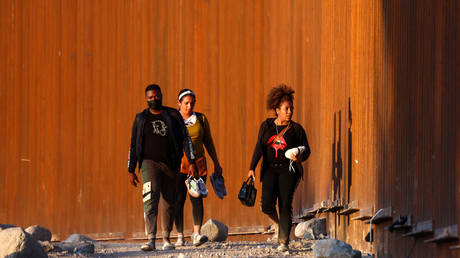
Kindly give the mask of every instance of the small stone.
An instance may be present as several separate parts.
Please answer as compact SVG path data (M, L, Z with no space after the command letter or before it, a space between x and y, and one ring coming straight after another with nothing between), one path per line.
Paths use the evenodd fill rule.
M201 227L200 233L201 235L205 235L207 236L209 241L214 242L221 242L226 240L228 236L228 227L224 224L221 222L216 220L210 219Z
M59 247L62 251L63 250L67 251L71 253L82 254L90 254L94 253L95 247L93 243L83 242L72 242L68 243L64 242L62 243L56 244L55 247Z
M312 229L307 229L307 230L304 235L304 239L309 240L315 240L315 237L312 231L310 230Z
M319 238L320 234L326 235L327 234L326 229L326 218L320 218L316 219L312 219L308 221L302 222L297 225L295 229L295 236L298 238L304 238L313 240Z
M51 241L51 239L52 235L50 230L46 228L37 225L31 226L24 230L26 232L32 235L36 240L41 241Z
M92 239L83 235L77 234L72 234L63 242L68 243L72 243L85 242L89 242L91 243L96 241Z
M353 250L350 245L342 241L335 239L326 239L322 240L319 240L314 244L313 249L313 255L316 257L338 257L357 258L361 257L361 251Z

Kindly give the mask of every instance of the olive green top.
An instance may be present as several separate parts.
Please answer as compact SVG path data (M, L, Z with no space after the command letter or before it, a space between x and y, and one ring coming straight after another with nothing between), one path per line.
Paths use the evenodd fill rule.
M198 118L199 114L195 113L197 117L194 125L187 127L189 134L193 144L194 153L197 158L204 156L204 145L208 153L212 157L217 157L215 148L211 134L210 127L207 119L205 115L201 114L203 125Z

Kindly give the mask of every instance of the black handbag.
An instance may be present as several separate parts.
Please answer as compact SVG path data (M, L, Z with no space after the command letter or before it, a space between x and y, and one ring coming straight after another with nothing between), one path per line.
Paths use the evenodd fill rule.
M242 186L239 192L238 197L242 204L250 207L254 206L256 198L257 190L254 186L254 181L253 177L249 177L246 181L244 181Z

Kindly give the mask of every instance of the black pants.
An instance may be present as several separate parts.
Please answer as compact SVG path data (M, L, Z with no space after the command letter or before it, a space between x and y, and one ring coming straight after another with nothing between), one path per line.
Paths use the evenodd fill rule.
M187 180L187 174L179 173L176 178L176 197L175 208L176 206L175 213L175 221L176 229L178 233L183 233L184 217L184 206L187 195L187 189L185 183L186 178ZM203 197L196 198L189 195L190 200L192 205L193 213L193 221L194 225L202 225L204 209L203 206ZM204 176L200 178L202 178L205 183L207 178L208 177Z
M292 203L295 191L300 179L297 173L292 173L287 169L273 168L269 168L264 174L262 181L262 211L266 214L274 214L276 211L276 203L278 199L279 217L279 228L278 239L279 243L288 244L290 232L292 225Z
M174 217L174 204L176 196L175 189L175 175L164 163L160 163L149 160L144 160L141 167L143 184L143 194L144 210L145 228L148 239L154 239L156 236L157 228L158 206L161 193L162 199L161 219L162 227L162 236L168 238L172 229Z

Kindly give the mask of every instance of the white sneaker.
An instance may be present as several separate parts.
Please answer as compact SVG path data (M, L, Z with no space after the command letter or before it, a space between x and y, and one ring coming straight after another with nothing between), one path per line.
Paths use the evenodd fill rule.
M278 247L277 250L280 252L284 252L289 251L287 244L285 244L281 243Z
M279 225L277 224L272 224L269 229L268 231L269 233L273 232L273 236L272 237L267 239L268 242L278 242L279 229Z
M175 249L175 246L169 242L164 242L162 249L163 250L171 250Z
M143 251L151 251L155 250L155 242L152 240L146 243L142 244L141 249Z
M175 244L176 247L184 246L185 245L184 236L178 236L177 240Z
M187 186L188 192L192 197L197 198L201 196L199 186L197 180L190 176L190 178L189 176L185 182L186 186Z
M193 243L196 247L201 245L208 241L208 237L204 235L194 234L196 233L194 233L191 238L192 238Z

